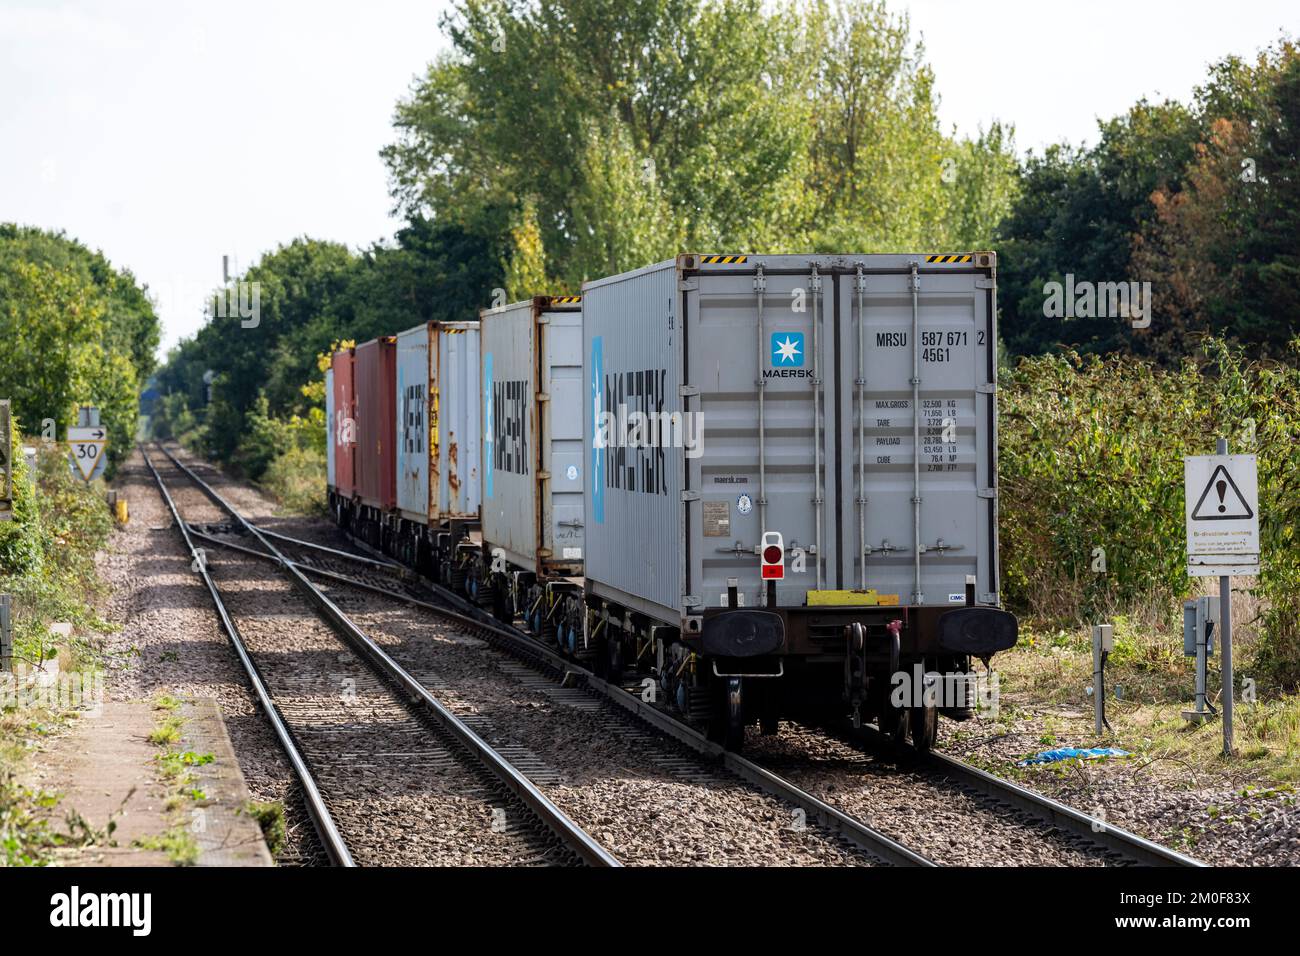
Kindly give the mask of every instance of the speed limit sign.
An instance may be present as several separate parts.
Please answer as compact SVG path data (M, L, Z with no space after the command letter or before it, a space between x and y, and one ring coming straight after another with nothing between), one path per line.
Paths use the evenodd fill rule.
M88 482L102 474L107 444L107 429L101 426L69 427L67 432L70 451L70 457L75 473Z

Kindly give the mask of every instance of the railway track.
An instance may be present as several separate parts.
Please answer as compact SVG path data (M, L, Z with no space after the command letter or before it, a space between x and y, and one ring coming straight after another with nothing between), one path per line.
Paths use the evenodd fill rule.
M526 663L549 679L574 684L607 701L745 782L806 813L807 819L893 865L935 865L935 860L848 813L783 776L769 763L725 750L654 703L646 701L632 688L605 680L542 645L523 632L504 625L467 600L392 563L357 541L353 543L375 556L368 557L262 530L304 557L294 562L303 572L340 588L356 588L426 610L451 622ZM1013 816L1037 831L1034 839L1054 839L1097 856L1103 863L1157 866L1201 866L1196 860L944 754L932 753L920 762L924 770L937 785L962 794L989 818ZM881 748L877 740L828 735L855 747ZM211 544L241 548L218 534L196 533Z
M1107 862L1149 866L1201 867L1201 862L1139 835L975 767L949 755L933 752L920 759L920 767L939 783L977 797L985 810L995 814L1013 813L1037 822L1044 831L1055 831L1075 843L1093 847L1107 857ZM426 581L427 588L458 607L458 620L467 617L501 641L497 644L531 659L555 671L581 675L587 687L706 756L720 761L727 769L816 816L825 825L836 826L841 812L789 782L762 762L727 751L658 706L642 700L634 690L604 680L537 643L529 636L499 623L460 596ZM828 735L877 753L888 751L880 737L869 732L855 740L839 735ZM409 577L409 570L374 559L362 559L375 562L369 567ZM450 611L425 602L423 606L436 613L446 614Z
M277 564L329 628L334 647L323 645L319 633L291 645L248 638L258 615L284 614L284 594L276 595L277 608L256 607L244 579L218 574L196 542L206 536L192 533L163 477L142 446L141 452L208 589L222 625L291 766L326 857L335 865L354 866L358 858L344 833L370 830L376 797L389 785L406 793L392 796L395 814L422 808L442 826L429 828L428 846L403 849L435 851L448 830L481 828L502 863L620 865L611 854L549 801L527 777L394 661L263 535L210 487L162 448L174 469L189 480L261 546L243 549L247 555ZM454 778L465 791L444 802L425 790L430 775L442 783ZM367 856L375 862L388 862L384 847L368 846ZM408 828L401 820L393 832ZM450 813L438 813L445 802Z
M799 822L870 857L872 862L908 866L932 866L932 861L775 774L721 748L657 710L641 711L628 705L639 700L575 666L530 639L477 613L477 609L452 594L415 580L411 572L377 557L371 558L276 534L275 538L285 549L302 552L303 558L280 558L300 573L321 580L327 588L359 590L440 616L461 631L501 650L528 666L514 676L526 682L531 678L554 693L569 693L619 704L602 719L602 731L644 751L651 751L655 772L681 781L750 790L774 799L797 811ZM251 546L249 538L261 529L243 521L188 529L197 541L242 552L268 561L277 559ZM207 485L200 476L173 457L176 467L186 470L194 482ZM459 602L460 611L429 598ZM351 564L355 574L345 574L337 568ZM697 814L696 808L685 808L685 812Z

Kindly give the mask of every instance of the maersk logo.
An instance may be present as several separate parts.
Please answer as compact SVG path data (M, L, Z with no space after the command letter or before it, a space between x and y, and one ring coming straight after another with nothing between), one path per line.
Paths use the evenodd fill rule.
M774 332L771 337L771 363L774 368L798 368L804 365L804 334L800 332Z

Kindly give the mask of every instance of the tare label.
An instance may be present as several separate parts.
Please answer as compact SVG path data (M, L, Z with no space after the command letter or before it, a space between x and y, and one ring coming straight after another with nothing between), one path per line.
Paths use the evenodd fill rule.
M1253 575L1258 573L1260 547L1258 519L1257 463L1255 455L1185 456L1185 512L1187 539L1188 573L1193 576Z

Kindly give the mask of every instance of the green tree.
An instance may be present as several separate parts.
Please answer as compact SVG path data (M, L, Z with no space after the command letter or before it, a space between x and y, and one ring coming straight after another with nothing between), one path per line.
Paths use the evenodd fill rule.
M5 359L0 365L0 394L12 399L15 414L29 432L38 434L45 418L63 424L74 420L78 404L97 404L109 433L111 460L119 460L131 446L135 433L137 390L136 370L128 356L105 347L111 330L106 299L101 289L76 270L10 256L0 259L0 339L6 343Z

